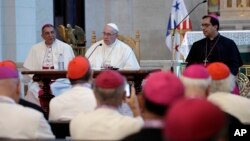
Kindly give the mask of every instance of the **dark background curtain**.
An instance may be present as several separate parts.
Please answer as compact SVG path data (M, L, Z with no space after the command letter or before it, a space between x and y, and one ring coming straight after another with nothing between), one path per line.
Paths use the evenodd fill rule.
M77 25L83 28L84 32L85 30L85 8L84 10L85 4L85 0L54 0L54 23L55 27L56 27L61 24L62 24L65 26L70 23L73 28L76 24Z

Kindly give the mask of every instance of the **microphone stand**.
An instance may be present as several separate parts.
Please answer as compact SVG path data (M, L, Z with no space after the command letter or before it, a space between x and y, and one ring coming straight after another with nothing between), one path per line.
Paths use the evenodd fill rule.
M98 46L102 46L102 43L101 43L96 46L95 47L88 57L86 58L89 59L90 58Z
M207 0L205 0L199 3L192 9L191 10L178 24L174 27L171 38L173 52L172 50L172 54L171 67L170 69L172 73L173 71L174 73L174 67L175 53L175 42L174 44L175 34L176 30L181 23L196 9L200 4L207 2Z

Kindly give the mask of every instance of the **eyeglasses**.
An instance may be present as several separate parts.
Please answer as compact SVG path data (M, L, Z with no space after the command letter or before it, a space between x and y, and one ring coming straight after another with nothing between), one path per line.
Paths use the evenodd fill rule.
M212 24L203 24L202 23L201 28L206 28L210 26Z
M107 36L110 37L118 33L109 33L103 32L103 36Z

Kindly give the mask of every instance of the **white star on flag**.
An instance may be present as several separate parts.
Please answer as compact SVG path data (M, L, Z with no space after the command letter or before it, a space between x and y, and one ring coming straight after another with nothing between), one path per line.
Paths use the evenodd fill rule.
M189 18L189 16L181 23L180 23L183 19L188 13L184 2L183 0L173 0L173 5L172 3L171 11L169 19L167 26L166 39L166 45L172 53L176 51L185 57L188 55L187 53L188 48L180 47L182 39L184 36L186 31L192 30L191 22ZM175 29L175 32L173 41L172 42L172 37L174 29ZM179 59L179 55L176 55L174 59ZM174 47L175 51L173 49ZM180 25L177 25L178 24ZM179 27L176 27L177 26Z

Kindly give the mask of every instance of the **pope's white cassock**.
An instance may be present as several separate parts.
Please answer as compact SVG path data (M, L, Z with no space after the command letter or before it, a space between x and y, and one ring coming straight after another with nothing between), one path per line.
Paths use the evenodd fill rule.
M114 43L110 45L106 45L103 40L101 40L92 45L87 51L85 55L85 56L89 61L93 70L98 70L102 69L105 65L111 66L114 68L118 68L121 70L139 70L140 68L139 64L133 51L128 45L117 39ZM123 103L119 108L118 110L121 114L131 116L133 116L132 112L130 108L127 104L128 103Z
M117 68L127 70L136 70L140 69L140 67L133 51L128 45L117 39L116 40L113 44L109 45L106 45L103 40L97 42L90 47L85 54L86 58L88 58L91 65L92 69L100 69L104 67L104 65L108 65L114 67L112 68Z
M45 43L45 41L43 41L39 43L34 45L31 49L25 61L23 66L28 69L31 70L42 70L44 65L44 61L46 58L47 47ZM64 58L64 67L66 70L69 62L69 61L73 59L74 57L74 53L71 46L61 41L56 39L52 45L51 47L52 55L52 63L56 71L58 68L58 64L59 54L63 54ZM38 97L38 93L40 89L37 83L32 82L29 86L27 94L26 93L25 99L38 105L40 105L40 103Z

